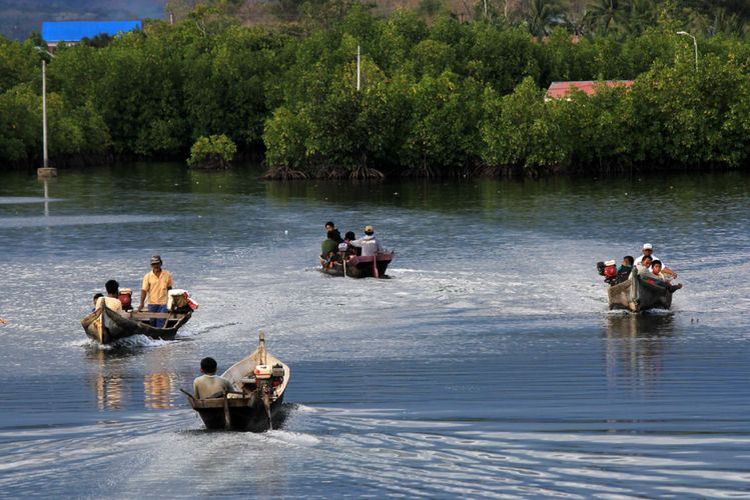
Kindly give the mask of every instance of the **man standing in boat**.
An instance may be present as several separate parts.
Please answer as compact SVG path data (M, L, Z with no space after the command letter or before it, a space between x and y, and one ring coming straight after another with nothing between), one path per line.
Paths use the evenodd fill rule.
M148 299L148 312L167 312L167 306L168 292L173 286L173 280L171 274L166 270L162 269L162 258L158 255L151 256L151 271L146 274L143 279L139 305L138 310L142 311L146 299ZM153 322L154 327L158 328L162 328L166 319L155 319Z
M236 391L230 381L220 376L216 376L217 366L217 362L212 357L206 357L201 360L200 367L201 375L194 380L194 398L199 399L204 399L220 397L225 393Z

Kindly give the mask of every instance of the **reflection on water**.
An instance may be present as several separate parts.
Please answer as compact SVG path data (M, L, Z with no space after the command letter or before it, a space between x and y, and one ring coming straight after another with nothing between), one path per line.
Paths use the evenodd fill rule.
M172 379L169 373L163 372L158 373L149 373L144 376L144 398L145 407L151 409L167 409L172 407L173 403L171 395L172 385Z
M111 352L93 348L87 350L87 355L94 363L97 368L91 379L91 385L95 392L97 409L101 411L108 410L118 410L122 409L125 402L124 393L126 388L124 378L115 367L107 363L109 357L113 357Z
M97 408L100 410L118 410L122 408L123 402L123 389L124 385L122 377L118 376L104 376L100 374L95 378L94 383L97 399Z
M45 178L43 181L44 185L44 214L45 216L49 216L49 184L48 179Z
M672 313L658 314L611 314L607 316L607 322L605 331L607 379L610 384L614 384L621 380L637 386L644 386L653 383L658 377L663 368L663 355L667 339L673 335L674 323L674 317Z
M135 395L142 391L136 386L141 384L140 378L129 378L122 373L122 369L134 353L121 349L110 349L90 348L87 353L89 358L94 362L96 369L92 377L91 384L95 392L97 409L102 410L120 410L133 405L137 401L126 401L125 395ZM162 410L174 407L175 403L172 393L174 375L166 371L145 373L142 378L143 406L148 409Z

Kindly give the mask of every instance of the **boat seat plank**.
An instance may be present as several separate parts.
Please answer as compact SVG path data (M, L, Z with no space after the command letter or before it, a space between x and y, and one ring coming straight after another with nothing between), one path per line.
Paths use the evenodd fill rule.
M171 319L178 320L183 318L186 314L178 314L166 312L134 312L136 311L130 313L130 318L135 320L162 319Z

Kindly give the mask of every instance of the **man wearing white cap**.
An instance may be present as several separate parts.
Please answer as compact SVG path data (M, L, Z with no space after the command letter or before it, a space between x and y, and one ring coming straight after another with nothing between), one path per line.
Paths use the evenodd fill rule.
M382 247L377 239L374 235L374 229L371 225L367 225L364 229L365 237L350 242L353 246L362 248L361 256L374 256L383 251Z
M671 269L667 267L663 260L662 260L653 254L653 245L650 243L644 243L642 250L642 255L637 258L634 265L639 265L645 256L650 256L653 261L660 261L663 267L662 270L663 274L672 275L673 278L677 276Z

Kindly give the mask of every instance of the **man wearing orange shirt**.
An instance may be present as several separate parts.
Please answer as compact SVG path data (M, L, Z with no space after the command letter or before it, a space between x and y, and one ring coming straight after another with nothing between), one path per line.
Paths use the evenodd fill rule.
M162 269L162 258L158 255L151 256L151 271L146 274L143 279L139 306L137 310L142 311L146 299L148 299L148 312L167 312L167 305L168 292L173 286L173 280L171 274L166 270ZM166 320L162 319L154 319L153 326L157 328L162 328Z

